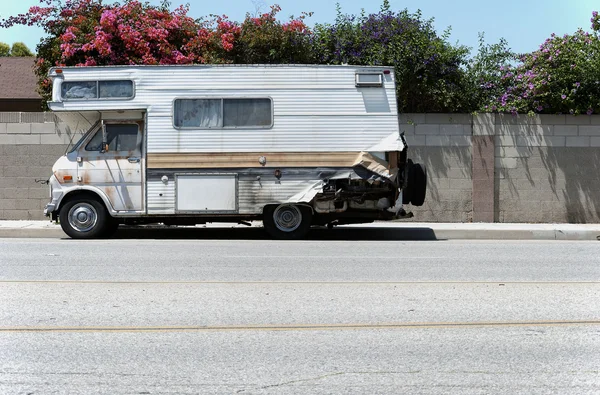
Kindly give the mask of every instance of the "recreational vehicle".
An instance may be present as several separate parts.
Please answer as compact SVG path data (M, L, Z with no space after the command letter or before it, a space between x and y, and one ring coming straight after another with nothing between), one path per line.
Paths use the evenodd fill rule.
M59 116L76 116L90 122L86 132L54 166L49 180L51 200L44 213L59 223L68 236L75 238L107 237L121 224L138 225L156 223L171 225L192 225L210 222L239 222L262 220L266 230L273 238L290 239L303 237L311 226L329 226L397 219L409 215L403 204L422 205L426 194L425 167L408 160L406 142L399 128L393 67L278 65L170 65L162 66L55 67L48 72L53 84L49 108Z

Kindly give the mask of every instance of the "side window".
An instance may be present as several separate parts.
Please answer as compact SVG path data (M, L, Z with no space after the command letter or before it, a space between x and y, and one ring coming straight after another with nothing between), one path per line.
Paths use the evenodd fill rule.
M179 128L269 128L273 125L272 102L270 98L220 98L218 99L177 99L174 103L174 127Z
M133 82L126 80L122 80L118 81L99 81L99 98L131 98L134 96L133 87Z
M175 101L174 116L175 127L188 127L209 128L220 127L221 123L221 99L180 99Z
M61 98L64 100L79 100L102 99L132 99L134 96L134 83L130 80L110 80L108 81L66 81L61 83Z
M258 99L224 99L223 106L223 127L254 127L259 126L268 127L272 124L271 105L271 99L262 98Z
M101 150L102 138L102 131L101 129L96 132L96 133L93 138L89 141L85 148L86 151L99 151Z
M63 82L61 86L61 94L63 99L92 99L97 97L97 91L96 82Z
M106 130L109 151L119 152L126 151L133 151L138 148L139 134L139 128L137 124L105 124ZM95 135L88 143L85 148L86 151L100 151L102 143L102 130L99 130Z

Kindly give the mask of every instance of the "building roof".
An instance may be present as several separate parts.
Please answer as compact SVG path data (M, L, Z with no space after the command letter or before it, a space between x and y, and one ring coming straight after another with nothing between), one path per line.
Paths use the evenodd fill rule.
M0 99L39 99L40 95L36 92L37 86L37 78L33 70L35 61L35 57L0 57Z

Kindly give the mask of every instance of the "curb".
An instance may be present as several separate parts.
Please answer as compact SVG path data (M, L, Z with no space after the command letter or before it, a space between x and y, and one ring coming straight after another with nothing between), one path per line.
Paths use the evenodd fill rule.
M600 240L600 231L587 230L575 231L571 230L567 231L557 229L553 230L498 230L494 229L482 230L434 230L435 235L438 240L551 240L594 241Z
M50 228L0 228L0 238L63 238L67 237L60 227L56 229Z
M363 225L350 225L337 227L332 230L314 229L308 236L309 240L428 240L551 240L596 241L600 240L600 225L546 224L446 224L424 223L375 223ZM181 227L122 227L114 238L133 239L167 239L182 238L215 239L266 239L260 226L254 224L251 228L231 225L189 228ZM2 227L0 223L0 238L69 238L59 226L46 224L42 227L31 226L13 227Z

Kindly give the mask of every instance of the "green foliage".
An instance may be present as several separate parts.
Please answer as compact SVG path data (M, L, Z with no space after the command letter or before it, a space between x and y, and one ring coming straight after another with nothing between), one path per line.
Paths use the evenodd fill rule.
M463 92L465 81L465 70L468 60L469 48L459 45L453 45L448 42L449 29L442 36L438 36L433 26L433 19L425 20L420 11L412 14L405 10L398 12L391 12L389 2L384 1L380 13L360 16L342 14L338 4L338 14L334 24L319 24L315 27L314 54L318 62L330 64L383 65L394 66L397 88L398 112L451 112L470 111L469 102Z
M503 95L505 88L500 82L504 74L503 70L508 68L517 61L518 57L510 48L506 40L501 38L498 43L492 44L487 44L483 33L479 33L479 48L477 53L469 62L466 69L465 97L470 101L468 106L472 111L489 109L484 107L491 101L498 99Z
M1 42L0 43L0 56L4 57L9 56L10 56L10 47L8 44Z
M600 112L600 16L594 11L592 18L592 33L581 31L561 37L553 35L534 52L517 57L503 39L493 44L486 43L481 33L477 53L471 58L471 48L449 42L450 28L440 34L436 32L432 19L425 19L420 12L392 11L389 0L383 0L379 13L354 15L344 14L338 3L336 19L332 23L316 24L312 30L305 23L309 13L282 22L277 17L282 8L274 4L270 11L256 16L247 15L243 22L229 21L226 16L214 16L195 20L187 16L188 7L183 5L171 11L171 3L167 0L156 6L136 0L127 0L110 4L97 0L43 0L44 6L32 6L28 13L0 21L0 28L16 25L36 25L42 27L47 34L37 47L36 73L39 79L40 93L46 100L50 97L51 85L47 77L48 68L56 65L81 66L120 64L256 63L301 63L394 66L399 112L454 112L571 113L575 114ZM32 52L22 43L14 43L11 50L7 44L0 43L0 56L33 56Z
M34 55L30 49L22 42L15 42L13 44L10 52L11 56L16 57L23 57L34 56Z
M537 51L520 56L521 63L514 67L505 67L499 81L504 91L500 97L491 97L487 109L492 111L518 113L537 113L592 114L600 111L600 40L597 33L589 33L579 29L575 34L561 36L553 35L542 44Z
M0 42L0 55L5 57L9 56L18 57L22 57L35 56L31 51L24 43L20 42L13 43L12 47L6 43Z
M272 6L271 11L256 17L247 14L245 21L241 25L241 31L234 45L235 56L232 62L249 64L266 63L312 63L312 57L310 45L311 33L303 20L312 14L305 13L298 18L291 17L289 21L283 23L276 18L277 13L281 10L279 6Z

